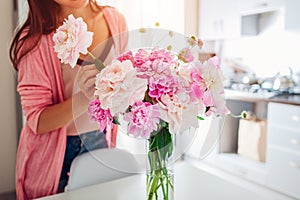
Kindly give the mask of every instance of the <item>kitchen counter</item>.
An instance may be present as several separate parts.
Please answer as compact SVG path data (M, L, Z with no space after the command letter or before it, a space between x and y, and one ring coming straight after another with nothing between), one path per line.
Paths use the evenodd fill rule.
M300 94L296 95L295 95L284 94L282 95L275 96L269 99L270 102L283 103L287 104L296 105L300 106Z
M225 89L225 99L232 100L244 101L249 102L264 102L268 103L269 102L282 103L287 104L300 106L300 95L287 94L283 94L279 95L275 93L268 92L264 93L252 93L248 92L238 91L227 89Z

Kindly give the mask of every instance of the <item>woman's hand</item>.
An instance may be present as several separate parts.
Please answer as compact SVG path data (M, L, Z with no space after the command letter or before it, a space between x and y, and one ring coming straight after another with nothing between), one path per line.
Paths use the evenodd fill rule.
M92 99L94 96L95 89L95 85L96 75L100 72L96 69L95 65L86 65L82 67L79 70L77 78L77 83L81 91L88 99Z

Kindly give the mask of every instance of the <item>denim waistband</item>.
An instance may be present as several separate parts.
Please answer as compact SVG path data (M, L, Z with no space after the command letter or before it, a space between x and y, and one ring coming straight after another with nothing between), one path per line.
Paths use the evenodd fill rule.
M78 154L84 153L91 150L102 148L106 148L108 147L105 135L105 133L101 132L98 130L89 132L79 135L73 135L67 136L67 147L72 146L72 149L79 149L79 153Z

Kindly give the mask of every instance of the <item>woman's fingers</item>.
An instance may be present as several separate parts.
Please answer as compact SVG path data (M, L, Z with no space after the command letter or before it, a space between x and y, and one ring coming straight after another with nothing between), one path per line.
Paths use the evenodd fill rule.
M95 90L95 85L96 75L100 72L96 69L95 65L88 65L81 68L80 69L78 73L77 80L78 85L81 90L86 97L91 98L92 98Z
M78 79L82 81L85 81L89 79L89 78L93 78L97 76L96 75L100 72L96 69L95 65L87 65L89 66L85 66L81 68L80 69L78 73Z

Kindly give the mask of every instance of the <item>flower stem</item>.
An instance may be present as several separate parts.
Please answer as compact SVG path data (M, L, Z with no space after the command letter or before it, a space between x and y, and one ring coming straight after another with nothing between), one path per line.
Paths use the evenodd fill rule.
M90 52L88 50L88 53L87 53L94 61L96 67L100 72L105 66L102 61L95 56Z
M96 58L92 53L88 51L88 55L91 56L91 59L92 57L95 61Z
M147 177L147 200L159 200L156 198L161 198L164 200L169 200L170 191L174 191L172 180L170 177L170 174L167 167L168 161L173 152L173 143L171 134L169 132L167 127L163 126L160 130L153 134L148 140L149 147L148 151L148 155L150 170ZM173 198L173 194L171 197Z
M153 195L155 194L157 197L157 193L156 195L158 187L157 186L159 180L157 176L154 176L154 178L153 178L149 193L148 194L148 200L152 200ZM151 178L153 176L152 173L150 173Z

